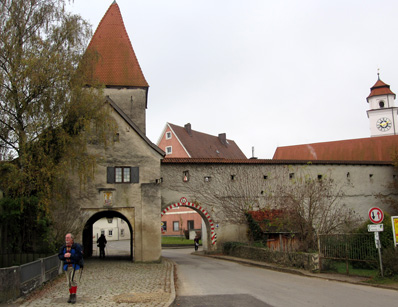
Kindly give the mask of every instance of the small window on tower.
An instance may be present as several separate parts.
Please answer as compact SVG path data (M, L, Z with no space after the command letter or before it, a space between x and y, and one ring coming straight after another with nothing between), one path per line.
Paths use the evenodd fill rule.
M380 108L384 108L385 104L384 101L380 100L382 101L379 101L379 106Z

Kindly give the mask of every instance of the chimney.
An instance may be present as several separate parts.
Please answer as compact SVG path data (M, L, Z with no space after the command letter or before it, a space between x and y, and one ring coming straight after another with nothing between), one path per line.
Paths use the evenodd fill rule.
M226 133L222 133L218 135L218 137L220 141L223 145L227 146Z
M191 124L189 123L187 123L184 127L187 132L191 137L192 135Z

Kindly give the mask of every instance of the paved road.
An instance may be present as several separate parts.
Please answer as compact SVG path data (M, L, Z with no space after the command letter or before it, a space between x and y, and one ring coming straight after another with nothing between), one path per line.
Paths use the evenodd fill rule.
M222 260L192 255L193 249L169 249L162 252L163 256L173 260L177 263L177 273L178 278L177 289L177 297L174 306L222 306L226 307L233 306L346 306L354 307L375 306L396 306L398 299L398 291L320 279L273 271Z

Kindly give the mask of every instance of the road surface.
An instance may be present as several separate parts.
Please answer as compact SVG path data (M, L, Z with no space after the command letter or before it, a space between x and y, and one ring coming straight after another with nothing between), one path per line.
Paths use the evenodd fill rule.
M163 256L177 262L177 273L178 281L176 286L177 296L174 306L182 306L186 307L195 306L221 306L225 307L234 306L249 306L253 307L262 306L348 306L352 307L377 306L398 306L398 291L321 279L302 276L259 268L228 261L195 255L191 255L193 248L187 249L166 249L162 251Z

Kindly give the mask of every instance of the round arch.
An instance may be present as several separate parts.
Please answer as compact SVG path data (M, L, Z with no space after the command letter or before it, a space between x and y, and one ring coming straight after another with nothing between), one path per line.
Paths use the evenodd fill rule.
M83 245L91 248L85 248L84 252L85 256L90 257L92 256L93 235L93 226L95 222L102 218L119 218L125 221L129 227L130 233L130 254L129 259L133 262L133 230L131 225L128 219L124 215L117 211L108 210L104 211L101 211L93 214L87 221L84 226L83 233L83 237L82 239Z
M215 231L215 228L213 220L207 210L202 206L186 201L186 199L182 198L180 202L172 204L168 206L162 211L161 216L161 217L169 211L170 209L178 207L188 207L193 209L200 214L205 221L206 225L208 225L210 232L209 231L210 235L211 245L215 245L217 241L217 235Z

